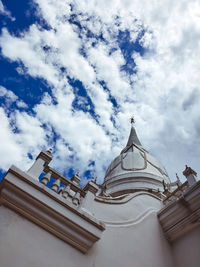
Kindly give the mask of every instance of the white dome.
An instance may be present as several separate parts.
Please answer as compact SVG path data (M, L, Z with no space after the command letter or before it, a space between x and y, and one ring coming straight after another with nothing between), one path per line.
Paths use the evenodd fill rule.
M120 155L115 158L111 163L108 168L104 180L104 185L107 193L114 195L119 195L123 193L145 190L154 192L159 191L163 192L163 179L165 183L170 183L168 175L164 167L152 156L143 148L138 138L134 127L132 126L128 142L126 146L122 151Z

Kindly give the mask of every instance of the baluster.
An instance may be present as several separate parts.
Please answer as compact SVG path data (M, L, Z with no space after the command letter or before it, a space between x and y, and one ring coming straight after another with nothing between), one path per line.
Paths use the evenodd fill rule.
M80 205L80 193L78 190L75 195L74 195L72 199L72 203L77 206L79 203Z
M60 179L59 179L55 180L55 182L53 184L51 189L56 192L57 192L60 187L60 183L61 183Z
M65 187L64 187L62 195L65 199L70 195L70 186L72 185L69 184Z
M48 172L42 177L41 182L42 183L45 185L47 185L50 180L52 173L50 170L49 172Z
M61 195L62 195L64 188L62 186L60 189L59 187L58 194Z

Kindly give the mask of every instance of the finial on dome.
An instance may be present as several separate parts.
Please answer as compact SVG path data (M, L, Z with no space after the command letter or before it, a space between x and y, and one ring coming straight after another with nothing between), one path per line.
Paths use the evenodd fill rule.
M132 126L135 122L134 116L133 115L130 119L131 124Z

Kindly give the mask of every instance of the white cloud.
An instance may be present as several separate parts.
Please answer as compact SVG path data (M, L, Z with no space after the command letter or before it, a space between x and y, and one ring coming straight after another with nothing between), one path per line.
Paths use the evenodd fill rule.
M106 158L102 158L102 151L109 153L109 149L111 144L110 139L106 134L102 128L90 117L92 116L81 111L72 111L71 106L72 101L73 103L73 94L60 92L58 98L58 105L53 105L52 103L46 104L40 104L36 106L35 110L40 121L52 125L57 134L59 134L62 138L58 140L58 142L56 145L55 157L59 157L59 159L55 158L54 163L59 169L69 168L71 164L76 165L81 173L85 171L85 166L87 166L91 160L95 159L97 163L101 161L101 167L100 165L98 171L101 176L103 172L102 167L106 162ZM70 151L68 145L73 149L73 154ZM72 155L74 156L74 160L70 159Z
M19 98L11 91L6 89L5 87L1 86L0 87L0 97L3 97L9 99L9 101L14 102Z
M40 148L41 148L46 145L45 137L45 133L41 125L40 121L36 118L27 114L28 113L23 112L19 112L17 111L15 116L16 120L16 124L18 128L19 132L18 136L17 134L17 139L19 143L23 144L23 146L28 147L33 150L37 147Z
M12 161L12 164L16 164L24 168L27 168L31 161L27 159L29 158L25 156L23 152L23 147L19 142L18 144L16 135L13 133L11 127L9 123L9 120L6 115L3 109L1 107L0 110L0 115L1 127L0 136L1 144L0 148L1 158L1 168L4 169L8 169L10 166Z
M10 90L9 90L2 86L0 86L0 99L3 98L4 98L5 102L5 106L4 107L8 109L9 107L12 103L16 103L16 105L20 108L27 108L27 105L21 100L19 100L18 96L17 96Z

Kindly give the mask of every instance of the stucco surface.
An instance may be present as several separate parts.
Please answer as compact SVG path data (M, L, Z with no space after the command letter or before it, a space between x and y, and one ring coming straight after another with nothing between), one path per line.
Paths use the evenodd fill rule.
M76 249L36 225L13 211L3 206L0 206L0 264L1 267L31 267L36 266L49 267L62 266L75 267L79 266L88 267L94 267L111 266L119 267L124 266L129 267L173 267L172 262L170 247L168 243L165 239L157 219L156 212L152 211L143 215L138 219L132 212L128 213L130 209L137 210L136 206L143 207L139 203L143 203L145 199L141 198L136 201L120 207L120 205L112 206L107 212L106 218L113 223L106 224L106 229L102 236L101 240L96 243L88 252L87 254L83 254ZM103 214L108 206L107 204L101 204L101 212L99 216ZM99 210L99 203L95 202L94 210ZM121 214L122 210L126 210L125 214ZM121 220L123 223L114 223ZM108 215L110 212L110 219Z
M96 246L98 246L98 251L95 262L97 264L94 266L111 266L120 267L124 266L129 267L172 267L173 265L171 256L170 251L170 246L163 237L162 232L160 228L155 214L150 214L148 217L138 223L127 226L120 225L114 226L113 225L107 226L107 230L104 234L103 240L100 240Z
M153 211L157 211L161 209L162 205L161 201L157 199L154 197L148 195L143 192L140 192L140 194L135 196L135 194L130 194L133 198L127 202L122 204L113 204L103 203L95 201L88 202L87 207L86 205L85 209L91 212L95 217L101 221L105 222L121 222L123 223L134 220L141 216L145 216L148 212Z
M33 223L7 208L3 206L0 206L0 267L34 267L38 266L45 267L65 266L74 267L80 266L87 267L92 266L92 259L95 255L86 256L80 252L76 249L41 228Z
M175 265L177 267L199 267L200 265L200 226L187 233L175 241L172 246Z

